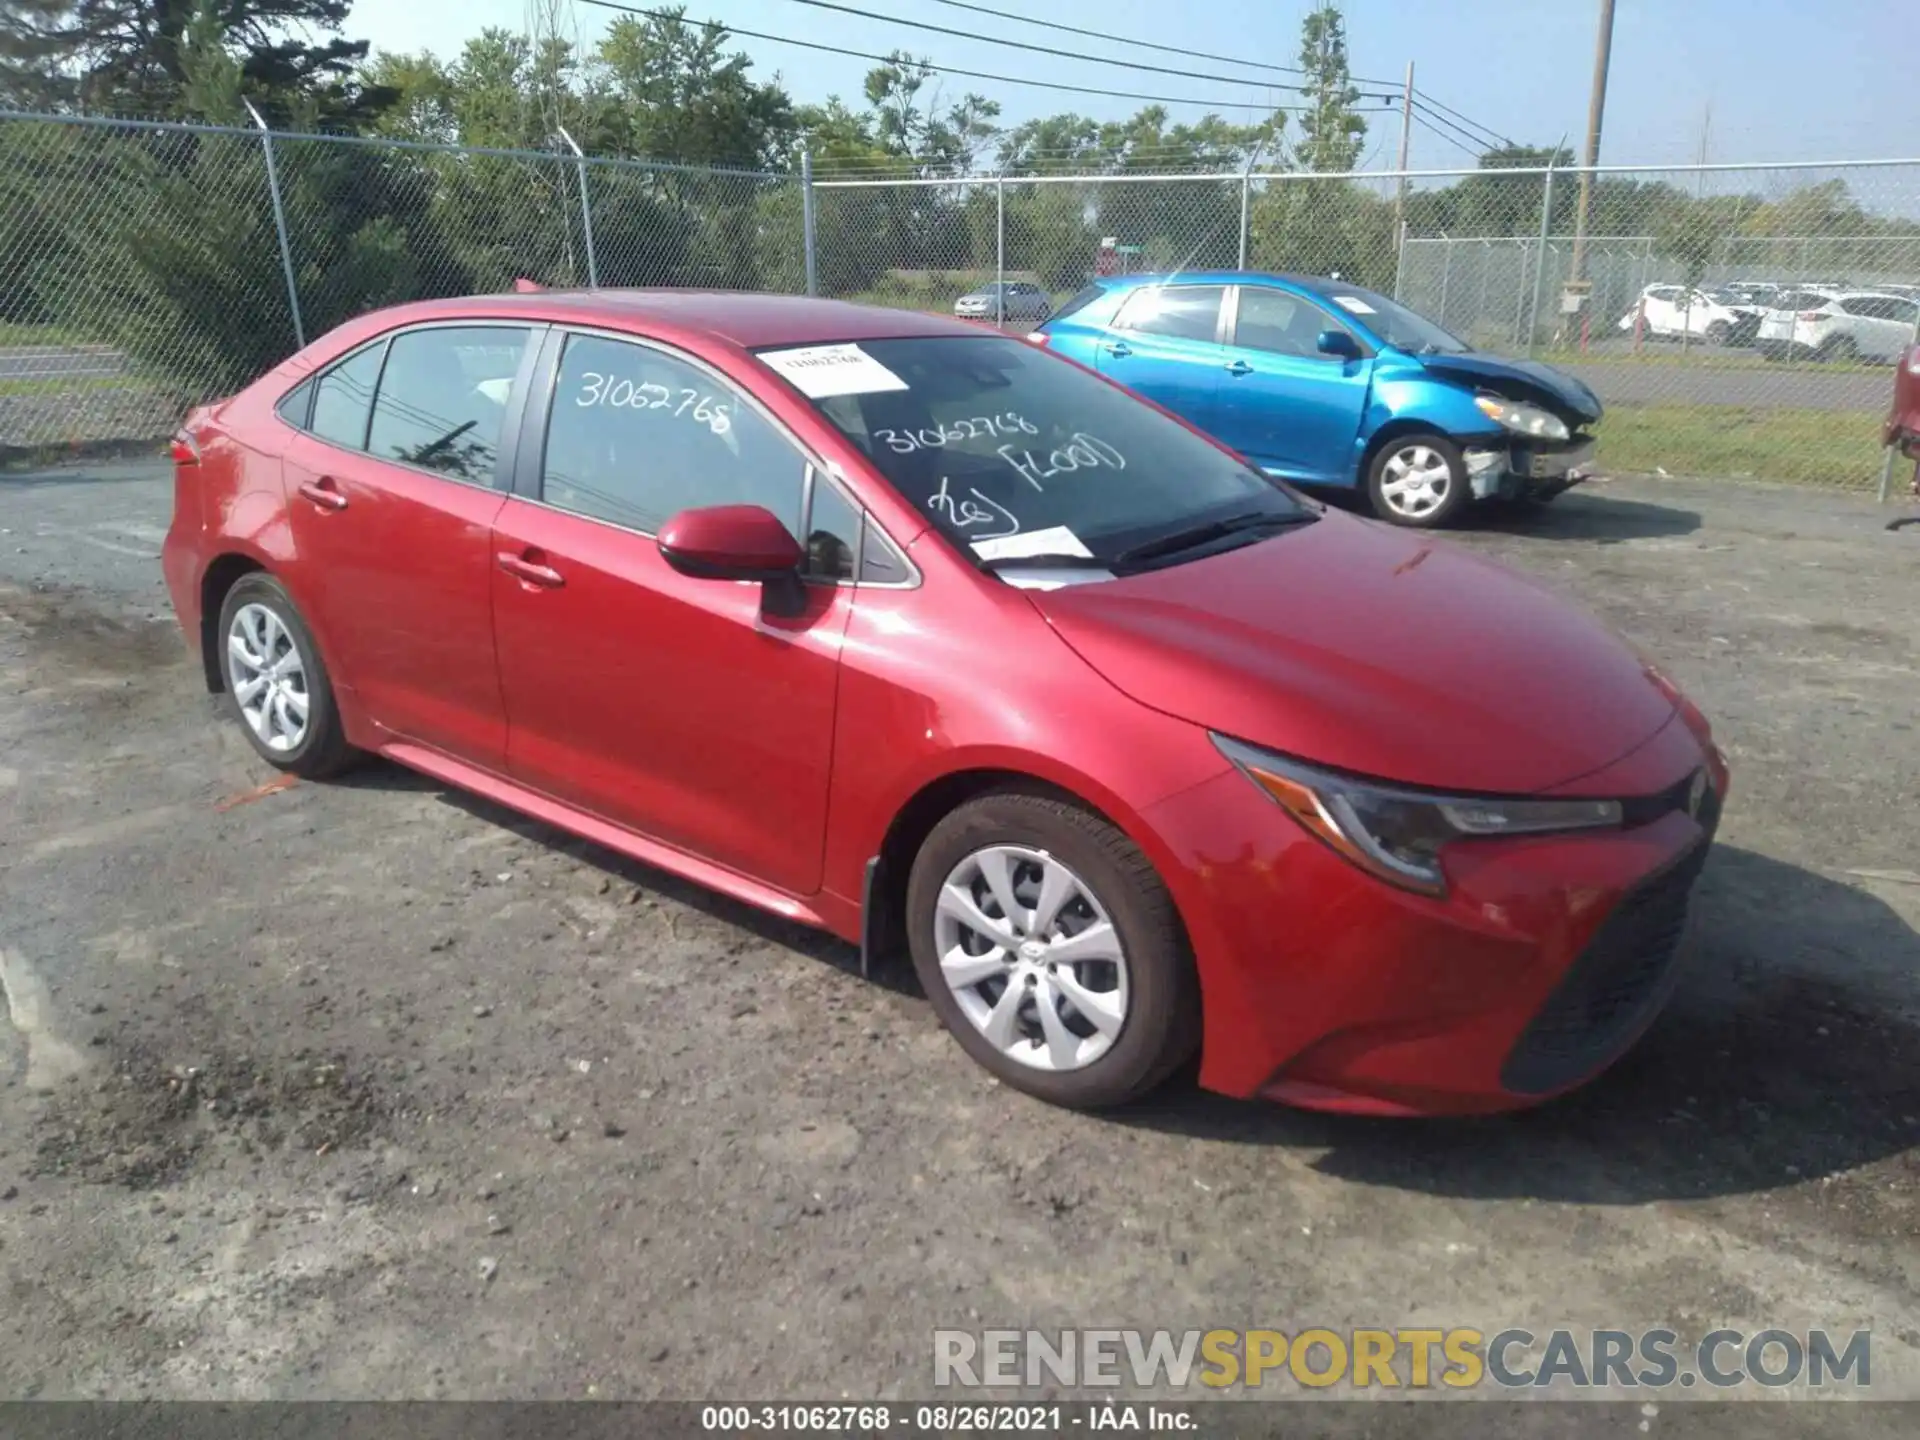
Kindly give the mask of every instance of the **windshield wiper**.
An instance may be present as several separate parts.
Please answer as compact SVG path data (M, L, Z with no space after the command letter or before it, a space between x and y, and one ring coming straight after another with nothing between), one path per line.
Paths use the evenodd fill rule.
M1313 521L1319 517L1307 511L1289 512L1258 511L1239 514L1193 526L1123 550L1112 559L1111 568L1133 566L1170 556L1237 533L1269 528L1284 528Z
M1008 569L1086 568L1107 569L1107 563L1091 556L1059 552L1039 552L1028 555L1007 555L990 558L978 558L977 562L984 571L995 572Z

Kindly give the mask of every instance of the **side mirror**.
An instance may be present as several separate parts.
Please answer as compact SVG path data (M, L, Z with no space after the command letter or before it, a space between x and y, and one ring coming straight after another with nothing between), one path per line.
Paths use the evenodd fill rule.
M1355 338L1347 330L1322 330L1317 337L1316 346L1320 353L1346 360L1356 360L1362 357L1360 348Z
M663 559L678 572L696 578L736 581L775 582L795 578L804 556L801 547L783 523L764 507L753 505L726 505L687 509L672 516L660 530L656 542Z

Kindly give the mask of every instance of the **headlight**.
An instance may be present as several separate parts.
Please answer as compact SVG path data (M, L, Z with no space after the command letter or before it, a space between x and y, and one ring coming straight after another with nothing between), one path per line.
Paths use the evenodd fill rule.
M1466 838L1570 831L1620 826L1623 816L1619 801L1586 799L1554 800L1449 797L1395 788L1326 772L1216 734L1213 742L1230 760L1308 830L1353 863L1382 880L1423 894L1443 895L1447 889L1438 854L1446 843Z
M1491 395L1478 395L1475 400L1476 405L1483 413L1506 429L1527 437L1552 441L1565 441L1571 436L1567 425L1557 416L1539 406L1505 399Z

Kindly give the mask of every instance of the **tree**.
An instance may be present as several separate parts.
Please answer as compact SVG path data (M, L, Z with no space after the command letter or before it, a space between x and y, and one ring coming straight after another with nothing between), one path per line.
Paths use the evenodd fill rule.
M309 112L334 123L357 124L368 120L395 97L378 87L361 84L355 72L367 55L368 43L340 38L350 0L169 0L14 0L0 34L0 101L19 107L57 110L82 109L144 115L191 116L189 64L196 24L237 59L239 91L270 116L288 116L304 103Z
M1367 129L1366 121L1354 110L1361 93L1351 82L1343 15L1336 3L1324 3L1303 18L1300 63L1308 76L1300 91L1310 104L1300 120L1301 137L1294 145L1294 160L1301 169L1328 172L1352 170L1359 158Z

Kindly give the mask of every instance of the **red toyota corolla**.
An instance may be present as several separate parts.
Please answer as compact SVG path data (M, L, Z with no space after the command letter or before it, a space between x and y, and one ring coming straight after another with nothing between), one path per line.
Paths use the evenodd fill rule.
M1467 1112L1529 1104L1586 1080L1628 1047L1669 994L1679 930L1725 794L1726 769L1700 713L1626 644L1562 598L1454 548L1311 504L1161 410L1042 348L934 317L799 298L678 292L541 292L418 304L363 316L316 342L231 399L195 411L176 443L176 512L163 557L174 604L207 676L269 763L321 777L370 751L874 951L905 946L937 1013L972 1057L1010 1083L1061 1105L1104 1106L1144 1094L1199 1051L1201 1083L1229 1094L1374 1113Z

